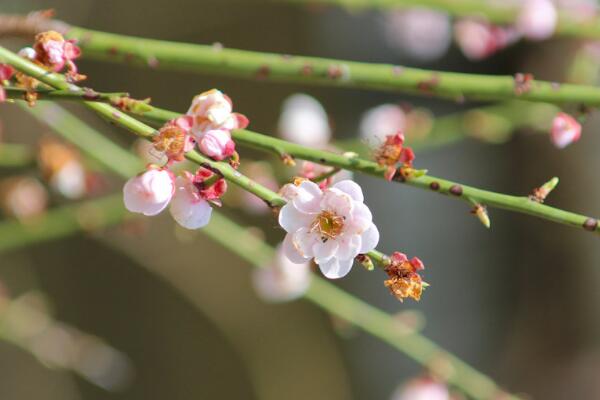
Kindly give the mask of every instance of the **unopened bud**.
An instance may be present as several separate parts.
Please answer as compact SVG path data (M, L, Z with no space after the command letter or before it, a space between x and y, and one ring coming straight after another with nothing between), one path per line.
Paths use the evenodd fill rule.
M472 214L475 215L484 226L489 229L491 225L490 219L485 206L479 203L476 203L471 211Z

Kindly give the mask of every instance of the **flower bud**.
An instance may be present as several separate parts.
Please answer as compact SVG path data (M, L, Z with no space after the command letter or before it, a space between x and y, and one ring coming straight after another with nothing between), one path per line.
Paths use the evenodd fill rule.
M199 148L202 153L216 160L222 160L233 155L235 151L235 144L231 138L229 131L220 129L216 130L210 130L203 134L199 140L198 143Z
M527 38L533 40L542 40L547 39L553 35L555 30L558 18L557 11L551 0L525 0L517 18L516 25L517 30Z
M175 188L172 174L170 171L162 169L149 169L149 170L128 180L123 189L125 206L129 211L143 214L149 216L157 215L168 205L174 193Z
M559 112L553 120L550 135L551 140L555 147L562 149L579 140L581 136L581 124L574 118L568 114L561 112Z

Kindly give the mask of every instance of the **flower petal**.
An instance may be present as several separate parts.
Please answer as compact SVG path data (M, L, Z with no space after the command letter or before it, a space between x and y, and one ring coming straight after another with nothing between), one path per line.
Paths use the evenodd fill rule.
M320 205L321 209L335 212L336 215L347 217L351 215L353 208L353 204L354 202L350 196L346 193L334 188L330 188L325 191L322 199ZM362 204L361 202L356 204Z
M299 185L295 196L293 197L292 202L296 208L300 211L307 213L316 213L320 211L320 204L323 194L321 190L318 185L313 182L309 181L304 181Z
M343 180L333 185L332 188L335 188L349 195L354 200L359 202L363 202L364 198L362 190L360 186L356 182L349 180Z
M363 203L354 202L354 207L352 211L352 217L349 221L347 231L353 233L362 234L369 228L372 223L372 215L368 207Z
M320 239L317 234L310 231L309 228L303 227L294 233L292 239L293 244L299 254L305 258L310 258L314 257L313 247Z
M306 263L309 257L303 257L300 253L295 246L293 242L293 233L288 233L285 237L282 246L282 251L285 256L293 263L297 264L301 264Z
M324 242L320 241L314 244L313 248L313 252L316 262L324 262L334 256L338 250L339 245L337 240L330 239Z
M299 229L303 227L309 227L313 219L313 216L299 211L291 204L288 203L281 208L278 219L280 225L286 232L290 233L294 233Z
M354 234L349 235L344 235L338 240L339 246L336 256L341 259L352 259L357 256L360 252L362 241L361 236Z
M359 252L361 255L375 249L379 241L380 236L377 227L372 223L368 229L363 233L361 246Z
M170 211L173 218L183 227L189 229L198 229L208 224L212 213L212 208L208 202L203 199L199 200L193 197L188 191L183 188L179 188L171 202Z
M352 267L353 263L353 259L342 260L334 257L324 263L319 264L319 267L324 276L330 279L336 279L341 278L348 274Z

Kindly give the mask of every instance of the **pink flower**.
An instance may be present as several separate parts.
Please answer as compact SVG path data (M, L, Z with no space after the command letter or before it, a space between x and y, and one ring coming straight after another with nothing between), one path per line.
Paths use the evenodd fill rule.
M79 47L75 45L75 40L65 40L63 36L59 33L54 31L49 31L36 34L33 52L27 50L24 55L28 57L35 54L36 60L54 72L60 72L66 66L68 69L68 75L76 80L84 79L85 77L77 74L77 67L74 63L73 60L79 57L81 53Z
M195 135L197 140L200 141L203 134L210 130L221 130L243 129L248 125L248 120L244 115L232 112L232 102L229 97L216 89L212 89L194 97L191 105L187 113L188 116L192 117L192 134Z
M6 99L6 95L5 91L3 87L3 83L8 80L12 77L15 71L14 71L13 67L7 64L0 64L0 102L4 102Z
M331 131L327 114L322 105L314 98L305 94L294 94L286 99L283 104L282 111L278 123L278 131L280 136L284 139L305 146L321 148L325 147L331 139Z
M559 112L553 120L550 137L552 142L557 148L561 149L579 140L581 136L581 125L578 121L568 114L561 112Z
M310 285L311 275L309 262L305 262L298 264L291 262L285 255L281 246L278 246L274 260L269 265L253 271L253 286L258 295L264 300L274 302L289 301L301 297L307 290Z
M481 21L472 19L461 19L455 23L454 36L457 43L464 55L471 60L481 60L493 54L511 44L519 38L519 34L511 28L504 28Z
M379 241L379 233L372 221L372 216L368 207L363 203L364 199L360 186L351 180L342 181L322 191L314 182L304 180L299 185L289 184L282 191L289 201L281 210L279 216L279 223L287 233L283 245L284 254L293 262L299 264L313 258L325 276L332 279L343 277L349 272L356 256L373 250Z
M450 400L450 395L448 389L445 385L430 378L418 378L410 381L396 390L392 396L392 400Z
M170 212L173 218L183 227L189 229L198 229L205 226L209 223L212 212L211 202L215 204L220 205L219 199L225 192L227 188L226 182L221 177L214 182L205 187L205 180L213 178L214 173L207 169L202 167L193 175L185 170L183 175L176 178L175 185L176 187L174 196L170 206Z
M553 35L557 24L558 17L556 8L551 0L525 0L517 18L516 25L517 30L527 38L533 40L542 40L547 39Z
M360 123L360 136L372 147L378 147L381 143L385 141L388 135L393 135L401 131L405 130L406 124L406 117L403 109L399 106L392 104L385 104L372 108L363 114Z
M173 176L170 171L163 169L149 169L149 170L128 180L123 189L125 206L129 211L143 214L149 216L157 215L168 205L174 193L174 187Z
M202 153L216 160L222 160L233 155L235 152L235 143L232 139L229 131L221 129L213 129L196 136L199 148Z

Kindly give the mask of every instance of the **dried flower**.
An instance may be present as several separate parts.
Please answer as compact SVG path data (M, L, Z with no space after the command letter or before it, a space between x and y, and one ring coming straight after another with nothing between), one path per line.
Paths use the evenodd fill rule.
M389 279L384 282L385 285L396 298L401 301L405 298L411 297L418 301L420 298L425 284L417 271L423 270L424 266L420 259L416 257L409 260L405 254L398 252L394 252L390 258L390 264L384 269L388 275Z
M553 120L550 135L551 140L555 147L562 149L579 140L581 136L581 124L574 118L568 114L561 112L559 112Z
M80 56L81 51L74 40L65 40L61 34L55 31L47 31L36 35L33 49L35 52L35 58L41 65L54 72L61 72L66 66L68 70L66 76L73 81L79 81L85 79L85 76L77 73L77 67L73 61ZM29 57L34 54L27 50L24 55Z
M279 135L284 139L302 145L311 147L322 148L326 146L331 138L331 131L327 114L322 105L314 98L305 94L294 94L286 99L283 104L278 124L278 129Z
M292 300L301 297L307 290L310 285L311 276L310 265L307 261L300 264L292 263L285 255L280 245L276 251L275 259L267 266L253 271L253 286L258 295L264 300L272 302L279 302Z
M190 133L191 125L191 117L183 116L167 122L158 132L153 138L153 145L155 150L165 155L168 159L168 163L183 161L186 153L193 149L195 142Z
M394 176L396 172L396 167L398 163L402 164L401 167L411 168L415 156L413 150L408 147L404 147L404 136L401 132L394 135L387 135L385 142L375 151L375 159L380 166L386 166L387 168L385 175L386 180L391 180Z
M343 277L349 272L356 256L373 250L378 243L379 233L372 221L372 216L368 207L363 203L364 199L360 186L351 180L342 181L323 191L314 183L304 179L298 185L289 184L281 190L290 201L280 210L279 223L287 233L282 247L287 257L294 263L303 263L313 257L325 276L332 279Z

